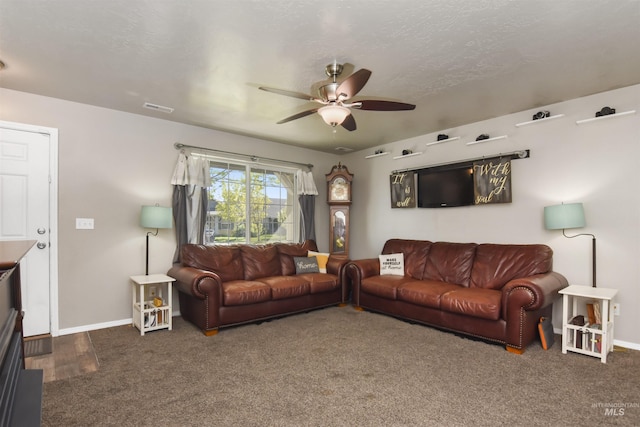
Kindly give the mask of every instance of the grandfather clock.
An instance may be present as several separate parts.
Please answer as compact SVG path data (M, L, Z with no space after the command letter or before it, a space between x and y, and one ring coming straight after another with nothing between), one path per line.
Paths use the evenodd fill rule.
M343 164L334 165L330 173L326 174L327 188L327 202L330 206L329 249L329 253L348 256L349 246L349 211L352 200L352 196L351 185L353 176Z

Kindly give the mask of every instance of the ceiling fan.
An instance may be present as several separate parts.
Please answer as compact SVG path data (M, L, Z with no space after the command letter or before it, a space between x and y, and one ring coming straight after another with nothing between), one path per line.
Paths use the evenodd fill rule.
M362 110L391 111L414 110L416 105L405 103L380 100L362 100L347 102L353 97L364 87L371 75L371 71L366 69L360 69L340 83L337 82L337 77L341 75L343 68L342 64L333 63L326 66L325 71L328 77L332 78L332 82L325 84L318 89L318 97L298 92L262 86L259 89L269 92L320 103L321 107L315 108L298 113L277 122L277 124L281 124L305 117L317 112L327 124L333 127L340 125L350 131L356 130L356 123L350 109L353 108Z

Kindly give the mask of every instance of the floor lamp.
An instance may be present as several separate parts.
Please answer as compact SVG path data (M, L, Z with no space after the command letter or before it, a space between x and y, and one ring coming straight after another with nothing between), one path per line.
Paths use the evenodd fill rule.
M154 228L156 229L155 233L149 232L146 233L146 252L145 275L149 275L149 235L152 234L157 237L159 229L168 229L172 228L173 217L172 214L172 208L168 207L161 207L157 205L153 206L142 206L140 217L140 225L144 228Z
M573 203L571 204L564 204L549 206L544 208L544 214L545 228L551 230L562 229L564 237L571 238L582 236L592 236L592 286L596 288L596 237L592 234L585 233L569 236L565 234L564 229L581 228L586 225L583 206L583 203Z

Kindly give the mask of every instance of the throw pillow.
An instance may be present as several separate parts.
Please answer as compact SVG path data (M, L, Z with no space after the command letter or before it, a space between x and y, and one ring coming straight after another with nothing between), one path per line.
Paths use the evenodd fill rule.
M397 254L379 255L380 269L380 275L395 275L404 276L404 260L403 253L395 253Z
M319 272L323 273L327 272L326 268L329 257L329 253L322 253L314 251L308 251L308 257L314 257L317 259L319 270Z
M296 270L296 274L311 273L315 273L319 272L319 269L317 259L314 257L294 257L294 262Z

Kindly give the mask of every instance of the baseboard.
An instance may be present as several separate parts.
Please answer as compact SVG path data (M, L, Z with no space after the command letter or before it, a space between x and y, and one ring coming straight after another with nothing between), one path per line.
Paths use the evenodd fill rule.
M86 325L70 328L61 329L58 331L60 336L91 331L101 329L114 327L128 325L132 325L132 320L131 318L125 319L114 321Z
M619 340L614 339L613 343L616 346L627 348L627 349L638 350L640 351L640 344L625 341Z
M58 332L58 336L79 333L108 328L128 325L132 325L132 318L127 318L129 319L125 319L107 322L93 324L80 326L71 328L60 329ZM180 312L173 312L172 317L180 316Z

